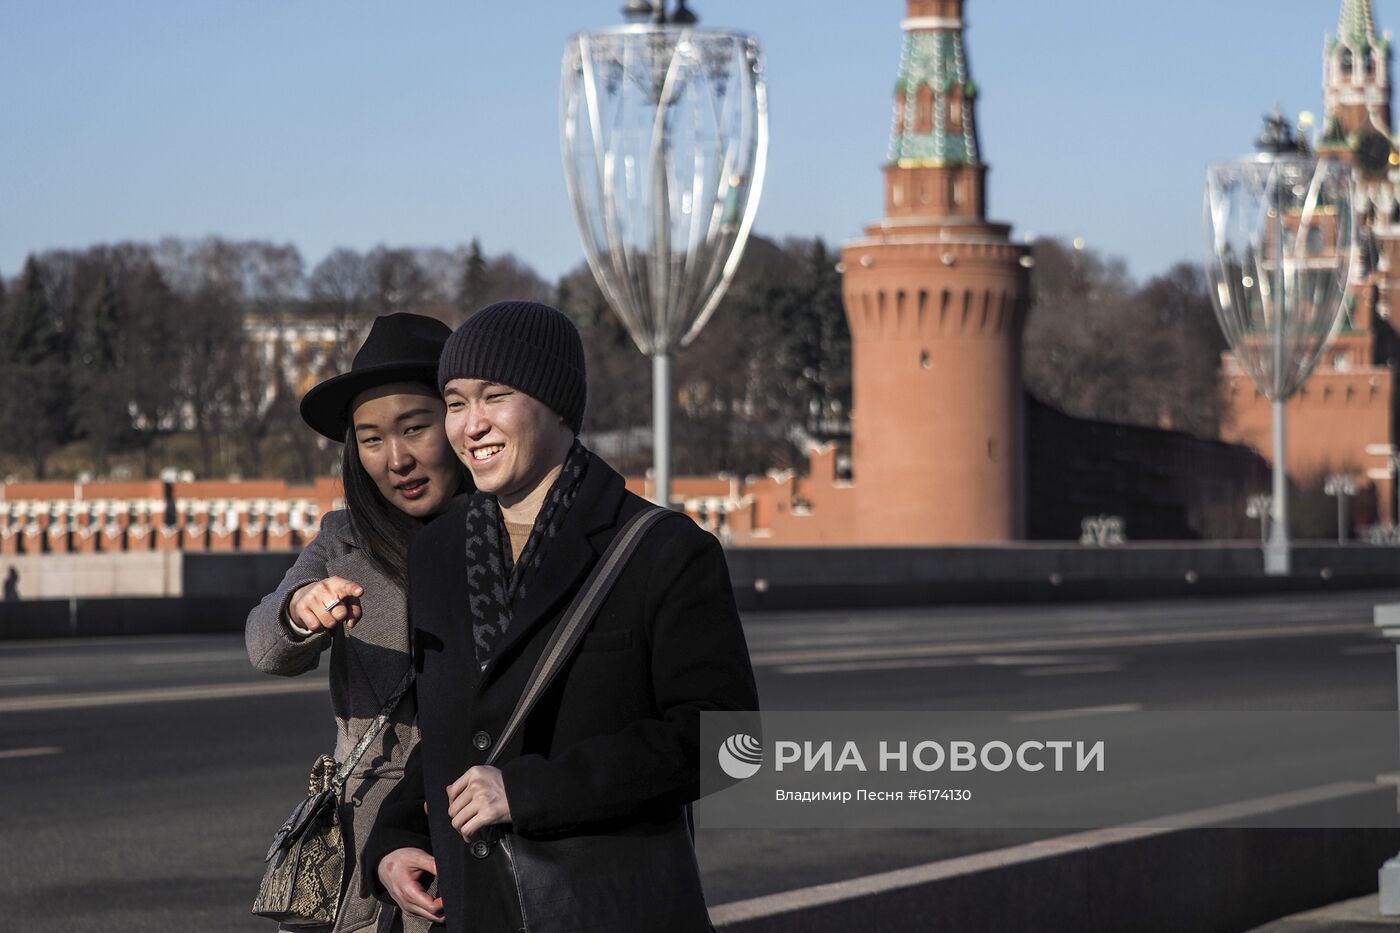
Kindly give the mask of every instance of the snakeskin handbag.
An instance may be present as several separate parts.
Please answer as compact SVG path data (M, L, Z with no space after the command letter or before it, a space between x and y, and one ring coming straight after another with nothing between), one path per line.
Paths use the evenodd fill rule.
M331 756L320 756L311 769L307 795L277 831L265 858L266 868L252 908L253 914L279 921L284 927L334 924L339 908L346 864L345 844L338 809L344 786L375 736L381 731L414 680L411 668L343 763L338 766Z

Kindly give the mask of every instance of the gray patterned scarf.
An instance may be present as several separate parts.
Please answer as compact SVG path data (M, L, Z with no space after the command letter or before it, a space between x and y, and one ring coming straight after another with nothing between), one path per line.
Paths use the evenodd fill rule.
M483 669L510 626L514 607L524 598L548 552L548 544L557 534L575 498L588 462L587 450L576 439L567 456L562 470L546 497L518 561L512 561L511 543L495 496L479 492L473 493L466 511L466 563L469 613L478 663Z

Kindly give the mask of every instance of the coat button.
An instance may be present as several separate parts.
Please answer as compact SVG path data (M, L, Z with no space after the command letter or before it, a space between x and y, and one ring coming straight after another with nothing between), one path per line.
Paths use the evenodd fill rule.
M475 748L480 751L484 751L490 748L492 739L486 731L478 731L473 736L472 741Z
M472 856L478 859L484 859L489 856L491 849L491 845L484 840L477 840L471 844L469 850Z

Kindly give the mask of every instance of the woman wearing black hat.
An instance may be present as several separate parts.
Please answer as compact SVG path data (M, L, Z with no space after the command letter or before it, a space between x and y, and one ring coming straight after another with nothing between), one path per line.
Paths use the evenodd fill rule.
M444 431L444 404L435 386L438 357L451 331L440 321L410 313L379 316L349 370L310 389L300 404L302 417L317 433L344 443L342 474L347 508L326 514L316 537L305 549L275 591L267 595L247 619L246 642L253 665L267 673L292 676L317 668L322 652L330 650L330 690L338 734L335 759L342 764L375 717L394 700L408 680L411 660L405 591L408 544L417 528L445 510L455 495L473 488L468 474L452 450ZM361 851L382 799L399 779L409 751L418 740L415 703L411 690L393 708L389 721L354 767L345 786L340 812L347 850L346 882L334 932L380 928L380 910L393 910L370 896L361 883ZM393 929L427 930L427 922L411 916Z

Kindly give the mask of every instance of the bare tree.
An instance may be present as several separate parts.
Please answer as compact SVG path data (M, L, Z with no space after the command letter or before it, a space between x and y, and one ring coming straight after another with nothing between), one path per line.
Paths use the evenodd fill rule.
M650 462L650 449L631 443L634 431L650 422L650 368L617 317L610 309L588 267L582 264L561 278L551 300L574 320L580 331L587 361L588 394L584 431L595 437L609 436L613 441L610 447L610 462L623 472L641 472Z
M434 301L432 282L411 249L394 249L378 246L365 258L370 266L374 290L373 294L376 313L389 313L401 311L419 311Z
M1223 345L1211 309L1203 275L1197 267L1182 264L1138 287L1130 280L1121 261L1106 260L1090 250L1076 250L1052 239L1035 242L1034 302L1025 330L1023 372L1027 389L1043 401L1074 416L1145 426L1179 428L1206 437L1217 437L1222 404L1218 384L1219 355Z
M298 365L290 356L293 347L284 334L292 322L291 308L301 297L303 262L295 246L258 242L234 244L241 282L236 294L240 319L245 323L238 345L231 347L229 374L233 381L229 395L229 428L232 432L232 461L243 475L261 476L265 442L275 438L286 439L303 429L292 398L291 381ZM268 327L259 334L250 333L245 322L262 321Z
M338 247L313 269L308 282L310 310L330 323L336 334L335 344L323 366L328 372L340 372L348 369L359 344L360 335L373 316L374 278L367 258L352 250Z
M287 364L282 331L290 304L299 297L302 263L295 247L265 243L242 243L212 238L188 245L166 240L159 251L183 305L180 333L183 414L199 440L201 465L206 476L237 469L252 474L260 473L263 441L280 426L275 401L285 390Z
M487 286L480 299L481 305L512 299L548 302L555 298L555 289L526 264L512 254L503 254L489 260L486 273Z
M134 441L141 452L144 476L155 476L156 466L154 459L157 441L178 427L180 378L178 345L180 305L153 261L146 259L127 292L130 329L126 383Z
M181 316L180 345L182 351L181 382L185 419L198 439L201 471L206 476L215 475L223 464L220 442L227 428L235 383L233 372L245 342L234 245L213 238L184 253L178 279L187 291L182 295L184 312Z
M449 306L453 304L457 294L459 271L468 253L462 249L448 249L435 247L415 249L413 253L416 263L422 271L427 283L425 304L437 307Z

